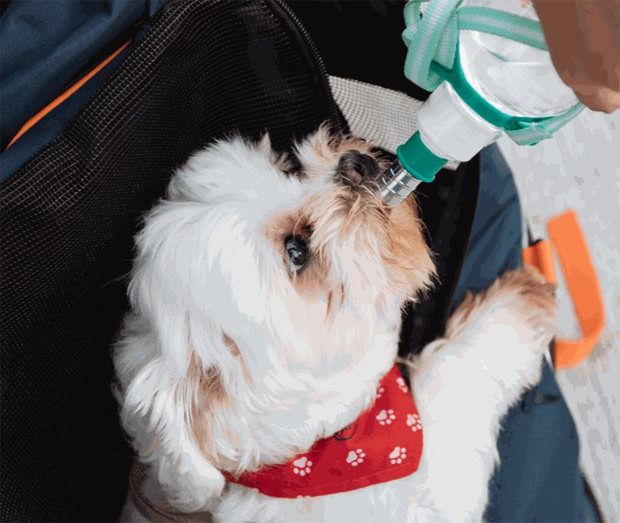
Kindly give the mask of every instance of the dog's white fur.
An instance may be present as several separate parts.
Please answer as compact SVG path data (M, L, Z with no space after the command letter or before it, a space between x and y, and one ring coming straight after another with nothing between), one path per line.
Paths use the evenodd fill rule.
M378 382L395 362L403 304L430 284L433 269L412 202L389 212L375 199L369 185L351 187L335 174L341 154L352 149L371 154L368 144L352 139L333 140L323 129L297 147L303 175L285 176L267 141L252 146L239 138L222 141L193 156L174 176L166 197L147 215L144 228L137 239L137 258L129 287L133 307L114 352L123 422L142 461L149 464L153 481L173 508L184 512L209 511L219 521L479 521L487 503L487 484L497 460L496 440L502 416L527 388L539 380L541 356L552 334L552 298L534 274L523 271L507 275L483 295L467 299L450 321L445 337L428 345L417 359L409 362L414 393L424 426L424 450L420 470L410 477L346 493L315 498L275 499L238 485L226 483L221 471L244 471L287 460L350 423L373 401ZM312 254L308 266L297 275L291 267L282 244L287 236L305 229Z

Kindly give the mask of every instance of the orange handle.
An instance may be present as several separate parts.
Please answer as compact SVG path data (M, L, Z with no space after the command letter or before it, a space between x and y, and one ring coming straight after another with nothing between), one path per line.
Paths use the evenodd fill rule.
M555 347L555 366L559 369L572 367L583 361L592 351L599 339L604 327L605 319L604 308L600 286L586 242L575 212L571 210L551 219L546 227L557 255L568 289L582 334L582 338L577 340L567 340L557 339ZM549 282L556 283L552 246L548 241L541 241L523 250L523 261L538 268Z

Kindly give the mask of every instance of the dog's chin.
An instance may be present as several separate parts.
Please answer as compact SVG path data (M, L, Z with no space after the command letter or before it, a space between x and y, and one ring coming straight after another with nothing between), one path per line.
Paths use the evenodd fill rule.
M123 421L143 460L151 462L160 478L167 478L185 498L184 507L202 504L222 486L220 470L237 472L281 462L310 447L319 438L335 432L351 422L372 401L378 381L394 362L398 341L401 307L431 284L433 265L412 198L393 210L386 209L374 196L372 179L383 167L368 143L358 139L334 139L323 129L296 147L301 172L283 174L286 161L272 154L267 140L252 146L239 139L221 142L193 156L173 177L167 196L148 216L137 240L138 254L130 286L134 314L129 315L114 357L122 392Z

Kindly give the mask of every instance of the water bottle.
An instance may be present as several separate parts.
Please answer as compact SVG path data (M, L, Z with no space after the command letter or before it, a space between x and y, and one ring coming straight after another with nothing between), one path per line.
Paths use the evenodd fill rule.
M468 161L483 148L497 140L506 128L505 122L533 122L561 117L580 105L572 90L563 83L554 68L547 50L538 48L487 32L461 29L458 34L453 70L446 73L446 80L439 84L418 112L418 131L404 144L397 149L397 159L381 178L378 194L387 206L395 206L402 202L420 182L430 182L448 160ZM465 0L460 6L490 8L531 20L538 20L533 6L520 0ZM493 23L492 17L486 23Z

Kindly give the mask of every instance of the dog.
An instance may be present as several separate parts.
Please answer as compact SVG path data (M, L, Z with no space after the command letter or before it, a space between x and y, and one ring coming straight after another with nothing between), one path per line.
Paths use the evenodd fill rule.
M404 476L335 493L275 497L243 483L243 478L291 465L299 481L312 478L315 470L306 453L320 441L332 441L379 401L385 380L395 366L403 305L417 301L434 282L434 266L413 196L390 210L376 197L376 177L386 166L368 141L352 137L333 137L324 126L296 146L294 163L272 152L268 137L255 144L236 137L218 142L197 153L172 178L165 198L146 215L144 227L137 237L137 255L128 288L132 306L113 352L122 422L144 467L122 518L129 520L158 519L136 509L138 498L156 507L155 514L173 513L168 519L240 521L481 521L488 498L488 482L498 459L496 442L503 416L540 377L542 358L554 333L554 289L532 268L505 273L483 293L468 296L450 318L443 336L426 346L418 356L402 360L413 395L402 378L395 381L418 411L407 416L408 431L423 434L419 463ZM365 448L352 448L341 454L341 466L362 471ZM368 422L404 427L401 415L385 410ZM416 450L401 445L384 457L388 464L410 459ZM270 488L283 487L277 475Z

